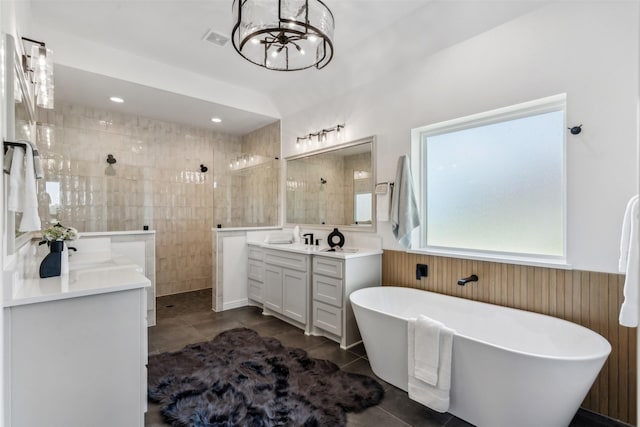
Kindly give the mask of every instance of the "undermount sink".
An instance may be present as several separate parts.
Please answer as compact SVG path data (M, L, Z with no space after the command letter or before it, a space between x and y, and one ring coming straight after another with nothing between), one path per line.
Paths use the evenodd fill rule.
M321 250L320 252L327 252L346 253L354 253L358 252L358 248L347 248L334 247L330 248L326 248Z
M91 272L127 268L133 268L142 273L142 268L133 263L127 258L123 256L113 254L109 252L95 252L93 253L72 253L69 257L69 271L72 272L93 271Z

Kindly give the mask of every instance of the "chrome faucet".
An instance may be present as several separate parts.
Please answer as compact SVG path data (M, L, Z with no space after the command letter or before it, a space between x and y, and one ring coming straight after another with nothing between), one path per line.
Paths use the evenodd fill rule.
M478 277L477 275L473 274L471 276L464 278L459 279L457 282L458 285L463 286L470 282L477 282L479 278Z

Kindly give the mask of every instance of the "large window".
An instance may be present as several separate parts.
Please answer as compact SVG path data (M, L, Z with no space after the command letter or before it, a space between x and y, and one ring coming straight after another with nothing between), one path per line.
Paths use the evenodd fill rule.
M553 262L565 262L565 95L556 96L420 128L413 130L413 152L416 177L422 216L419 246L414 240L414 249L424 249L431 252L453 252L495 258L547 260Z

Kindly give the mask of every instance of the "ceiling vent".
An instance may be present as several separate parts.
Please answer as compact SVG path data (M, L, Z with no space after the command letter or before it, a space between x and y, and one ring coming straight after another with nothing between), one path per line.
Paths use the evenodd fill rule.
M229 41L229 37L226 36L222 34L218 33L211 29L205 33L205 34L202 39L203 40L213 43L219 46L224 46Z

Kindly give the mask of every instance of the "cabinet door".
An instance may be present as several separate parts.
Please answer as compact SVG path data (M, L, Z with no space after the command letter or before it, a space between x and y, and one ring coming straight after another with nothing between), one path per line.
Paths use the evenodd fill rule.
M298 271L282 269L283 291L283 298L282 313L287 316L301 323L306 323L307 319L307 273Z
M263 301L263 283L249 278L247 282L248 286L248 298L254 301L262 303Z
M269 309L282 314L283 292L283 278L282 269L279 267L274 267L269 265L265 265L264 270L264 286L263 290L264 306Z

